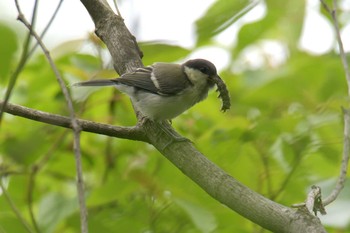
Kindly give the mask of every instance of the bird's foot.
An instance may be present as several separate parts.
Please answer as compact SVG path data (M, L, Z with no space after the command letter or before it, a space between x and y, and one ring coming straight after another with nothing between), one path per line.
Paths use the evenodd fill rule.
M161 122L157 122L157 123L160 127L164 133L165 133L171 137L171 140L164 145L162 149L163 150L167 148L169 146L174 143L181 142L188 142L192 143L192 141L191 140L180 135L175 131L171 128L170 122L164 121L159 121Z

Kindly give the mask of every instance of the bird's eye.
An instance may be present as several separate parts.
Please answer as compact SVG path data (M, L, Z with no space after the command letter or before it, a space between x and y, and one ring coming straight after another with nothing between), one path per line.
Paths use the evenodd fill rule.
M199 68L199 69L202 73L207 74L209 73L209 68L207 67L203 67Z

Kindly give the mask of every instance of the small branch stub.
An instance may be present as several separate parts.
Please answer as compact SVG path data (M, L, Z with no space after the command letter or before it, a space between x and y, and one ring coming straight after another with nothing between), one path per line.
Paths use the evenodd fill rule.
M314 185L311 187L311 191L309 192L306 200L305 203L293 204L292 207L295 208L306 207L311 214L313 212L317 217L317 212L319 212L323 215L325 215L327 214L322 201L321 188L318 186Z

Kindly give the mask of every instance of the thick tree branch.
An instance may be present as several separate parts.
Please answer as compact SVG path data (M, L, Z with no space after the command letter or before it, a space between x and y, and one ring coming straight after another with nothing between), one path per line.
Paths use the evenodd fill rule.
M160 136L158 131L147 122L144 126L152 144L169 160L176 166L186 175L201 187L205 191L215 199L246 218L263 227L272 231L281 233L286 232L301 232L308 227L308 231L304 232L315 233L320 233L325 232L318 218L310 214L306 211L295 210L278 204L253 191L235 179L213 163L197 150L192 143L184 142L171 143L162 151L163 145L159 142L163 139L168 141L173 139L170 136L165 134Z
M143 66L141 60L142 54L139 49L135 39L129 31L126 26L121 16L115 14L105 0L81 0L87 10L92 18L96 28L95 32L107 46L110 53L113 59L113 64L116 71L120 74L133 71L135 68Z
M134 140L138 140L152 143L157 149L186 175L195 182L210 195L217 200L243 216L271 231L278 232L301 232L309 224L309 232L321 233L325 231L317 218L306 211L295 210L273 202L248 188L229 175L209 160L202 154L189 142L177 142L169 135L155 127L151 121L146 121L142 126L128 127L119 127L82 120L77 120L81 126L83 131L101 134L109 136ZM45 123L67 128L71 128L71 122L69 117L52 114L8 103L4 111L10 114ZM0 107L4 103L0 101ZM147 132L147 137L144 133Z
M325 231L317 217L312 215L306 211L292 209L273 202L248 188L236 180L210 161L203 155L189 142L185 141L179 142L163 131L153 121L146 121L141 125L148 138L150 143L154 145L158 150L186 175L195 182L210 195L217 200L243 216L271 231L283 233L284 232L311 232L320 233ZM129 32L120 16L115 15L105 0L81 0L94 21L96 28L96 33L107 46L113 58L115 70L121 74L127 71L131 71L142 65L140 58L139 51L133 36ZM170 126L169 130L173 130Z

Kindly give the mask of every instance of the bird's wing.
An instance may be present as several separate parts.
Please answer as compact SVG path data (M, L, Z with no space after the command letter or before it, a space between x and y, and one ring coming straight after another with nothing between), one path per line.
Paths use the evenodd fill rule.
M189 81L186 76L186 79L177 78L184 74L180 65L164 63L155 63L152 67L137 68L134 72L125 74L119 78L115 79L116 83L120 83L126 85L132 86L138 89L142 89L156 94L163 95L176 95L181 91L188 86ZM172 73L173 77L169 77L166 66L170 66L169 65L173 66Z
M141 68L137 68L134 72L124 74L119 78L113 80L116 84L120 83L121 84L135 87L137 89L142 89L146 91L158 94L159 90L154 83L151 78L152 74L152 67L145 67Z
M169 95L175 95L179 93L185 89L189 86L192 85L188 78L184 72L182 66L177 64L160 63L156 63L153 65L154 69L154 76L159 77L157 80L160 92ZM172 66L171 67L172 72L170 73L167 71L169 70L168 66Z
M186 75L183 71L181 65L165 63L155 63L154 65L147 67L138 68L133 72L124 74L120 77L115 79L93 80L78 83L73 85L78 86L102 86L115 85L121 84L134 87L134 88L165 96L170 95L174 95L178 94L188 86L192 85ZM170 68L172 72L168 73Z

